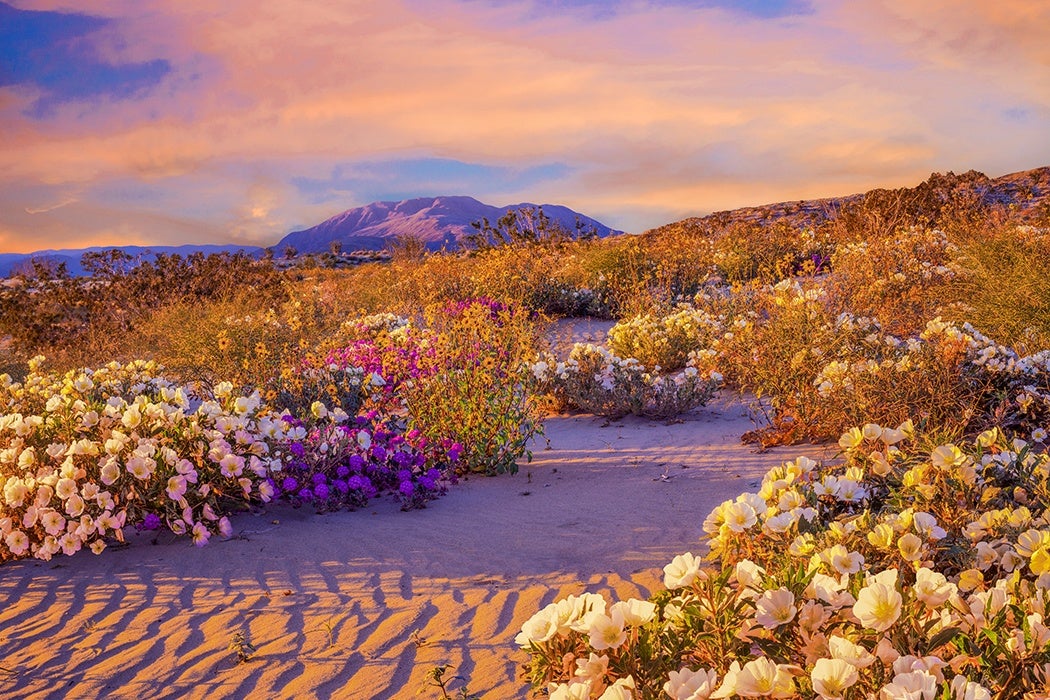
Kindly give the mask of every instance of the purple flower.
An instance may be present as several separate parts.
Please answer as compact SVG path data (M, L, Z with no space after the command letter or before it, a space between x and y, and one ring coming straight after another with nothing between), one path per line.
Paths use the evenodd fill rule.
M317 472L312 477L312 481L316 484L323 484L327 482L327 477L323 473Z
M411 496L415 489L414 484L410 481L402 481L399 486L399 490L403 495L407 496Z
M161 519L156 513L147 513L144 517L141 527L142 530L157 530L161 525Z
M448 457L450 461L454 462L458 460L463 450L463 446L457 442L450 447L448 451Z
M386 459L387 454L386 450L382 446L376 445L373 449L373 455L377 461L382 461Z
M399 480L403 482L407 480L411 480L412 475L410 470L406 469L398 470L397 476Z
M294 477L288 476L282 482L281 487L284 492L289 493L294 492L298 485L298 481Z
M314 493L308 488L303 488L297 494L299 498L303 501L309 501L313 499Z
M341 479L338 479L333 482L333 485L338 492L342 494L346 494L349 490L349 486L347 482Z
M364 458L357 454L349 456L348 464L350 468L356 471L360 471L364 467L365 463Z
M340 465L336 470L336 475L342 478L347 477L350 473L350 469L344 465Z
M291 444L289 448L292 454L298 457L302 458L305 454L305 448L301 443L297 442Z
M325 500L329 497L330 493L329 487L325 483L316 484L313 490L317 498L321 500Z

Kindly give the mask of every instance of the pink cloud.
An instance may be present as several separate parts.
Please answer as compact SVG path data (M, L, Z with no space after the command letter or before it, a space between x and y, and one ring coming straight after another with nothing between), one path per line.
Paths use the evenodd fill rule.
M1007 0L990 9L987 3L876 1L857 3L815 2L812 14L776 19L751 18L723 10L652 6L599 20L572 13L542 15L531 5L436 2L246 2L84 0L75 10L119 19L98 42L99 53L115 63L167 59L174 70L143 100L62 105L52 123L33 123L19 115L26 96L1 88L0 210L24 209L4 183L29 182L52 188L57 202L65 191L125 178L175 190L171 200L207 198L210 212L193 217L193 233L265 241L319 213L288 184L290 175L319 176L337 163L423 155L494 165L563 161L573 174L520 193L520 198L563 202L622 228L639 229L712 209L912 183L934 170L979 168L995 174L1049 163L1050 53L1044 41L1050 22L1045 3ZM134 235L188 236L184 217L167 207ZM12 242L29 233L26 222L3 212L0 219ZM56 211L37 216L35 231L65 231ZM120 215L112 203L93 213L91 236L104 230L103 215ZM36 0L17 5L52 10L62 4ZM126 231L147 222L129 214ZM1031 116L1009 122L1005 111Z

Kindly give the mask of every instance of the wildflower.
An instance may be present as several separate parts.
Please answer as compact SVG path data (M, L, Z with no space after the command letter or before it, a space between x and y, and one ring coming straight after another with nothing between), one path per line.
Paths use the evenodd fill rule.
M854 427L842 435L839 440L839 445L845 452L849 452L860 446L863 442L865 437L860 428Z
M937 678L925 671L913 671L908 673L899 673L895 675L892 682L881 689L878 698L882 700L934 700L937 688Z
M992 694L988 689L978 683L972 682L960 675L956 675L951 683L952 695L952 700L992 700Z
M599 696L598 700L632 700L633 694L631 691L635 689L635 682L631 676L618 679Z
M656 611L656 605L652 602L635 599L628 599L630 600L618 602L611 606L609 613L620 612L626 625L633 627L638 627L649 622L655 617Z
M591 696L591 684L584 682L572 682L565 684L552 685L548 688L550 700L589 700Z
M701 575L700 567L702 560L688 552L677 556L663 568L664 574L664 585L668 590L689 586Z
M775 591L767 591L757 600L755 618L757 623L767 629L773 629L792 620L798 612L793 593L789 590L782 587Z
M609 615L599 613L592 616L588 630L590 646L594 649L600 651L607 649L616 649L626 641L625 621L621 610L611 610Z
M922 546L922 542L919 537L912 533L907 533L899 538L897 545L901 557L906 561L913 562L919 560L923 555Z
M732 691L729 695L734 693L743 697L758 697L767 696L777 698L787 698L794 697L796 688L792 677L785 666L779 665L765 657L760 657L745 664L736 674L732 674L732 667L725 680L730 681L730 675L735 675L732 679ZM712 697L729 697L722 694L725 682Z
M715 670L703 670L693 671L687 668L683 668L679 671L670 671L669 680L663 684L663 691L674 700L706 700L716 688L717 676Z
M857 669L845 660L821 658L816 661L810 675L814 691L824 700L842 700L847 689L858 682L859 676Z
M832 660L836 659L844 661L857 668L866 668L875 662L876 657L866 650L866 648L843 637L837 636L833 636L828 639L828 645Z
M936 607L947 601L957 590L956 586L948 582L943 574L921 566L916 572L916 580L914 588L916 598L929 607Z
M901 613L902 599L895 587L897 570L887 570L878 575L883 578L875 580L860 590L853 608L853 612L866 629L872 629L879 632L886 632L897 620Z
M739 502L734 502L727 506L724 513L726 526L733 532L738 533L745 531L757 523L757 515L753 507L747 503Z
M515 643L524 648L528 648L532 645L543 643L554 637L558 630L557 620L555 616L555 605L551 604L536 613L522 625L521 631L515 638Z
M947 470L953 467L961 465L967 458L955 444L946 444L935 448L930 455L933 466L940 470Z

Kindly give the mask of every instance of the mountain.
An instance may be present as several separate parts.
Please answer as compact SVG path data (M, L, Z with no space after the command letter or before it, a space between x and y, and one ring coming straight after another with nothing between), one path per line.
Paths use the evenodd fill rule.
M86 274L81 262L82 256L86 253L118 249L141 261L153 261L158 254L188 256L195 253L211 254L244 252L252 255L261 256L264 250L259 247L235 245L192 245L170 246L130 246L98 246L80 249L45 250L24 254L0 254L0 277L6 277L31 270L33 260L46 263L54 267L64 263L71 276L78 276Z
M969 207L1003 207L1012 219L1025 223L1050 212L1050 165L993 178L973 170L958 175L951 172L946 174L934 173L925 181L912 188L876 189L863 193L818 199L790 201L717 212L705 216L688 218L647 231L646 235L660 235L671 230L690 230L701 232L723 229L735 223L769 223L784 220L793 225L815 227L838 218L858 204L896 201L902 214L908 214L912 219L923 214L928 220L936 221L944 206L952 202L962 203Z
M348 210L310 228L288 234L274 247L278 256L289 245L301 253L327 252L333 242L338 242L344 251L384 248L397 237L412 237L423 241L429 249L456 248L466 235L475 232L470 223L486 218L492 224L509 211L525 208L541 209L546 216L572 231L579 220L586 229L595 228L599 236L619 233L601 223L563 206L546 204L539 206L527 203L498 207L487 205L467 195L411 199L398 202L378 202Z

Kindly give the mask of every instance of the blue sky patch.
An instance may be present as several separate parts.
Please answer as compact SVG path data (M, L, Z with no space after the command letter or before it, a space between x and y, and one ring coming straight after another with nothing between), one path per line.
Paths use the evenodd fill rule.
M570 172L570 168L559 162L526 167L493 166L440 158L421 158L417 159L354 163L336 166L328 178L293 178L292 183L311 203L318 204L332 201L347 202L351 199L368 202L375 201L398 201L414 197L523 191L542 183L561 179Z
M57 106L64 103L102 97L113 99L126 99L134 97L154 86L171 70L170 64L163 60L121 65L114 65L100 61L86 37L111 25L113 20L81 14L44 11L24 11L0 2L0 86L34 86L43 93L27 110L27 115L39 119L49 117Z

